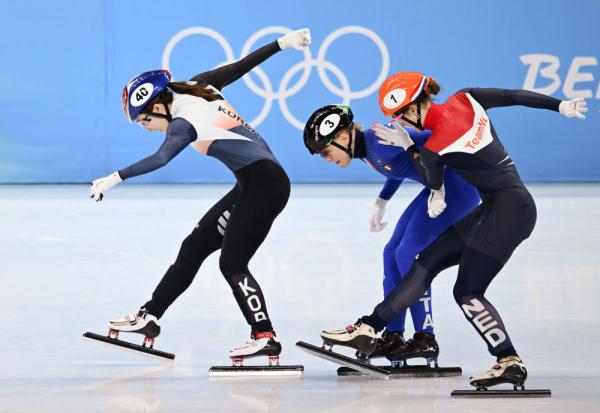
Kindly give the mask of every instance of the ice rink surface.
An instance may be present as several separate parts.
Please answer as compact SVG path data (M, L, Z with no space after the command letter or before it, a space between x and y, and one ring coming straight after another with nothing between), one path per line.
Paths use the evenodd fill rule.
M451 400L450 391L469 388L468 375L488 369L494 362L482 341L451 298L456 269L443 272L433 284L433 304L436 333L441 350L440 365L463 367L463 377L382 381L360 377L337 378L336 365L306 354L293 346L298 339L320 345L318 333L324 328L341 328L369 312L381 298L382 250L400 213L420 188L415 185L404 185L389 205L386 220L391 224L381 233L368 233L368 222L379 185L294 185L289 203L249 267L265 292L269 312L284 348L282 363L305 365L303 379L208 379L209 366L228 364L227 351L248 339L249 330L218 268L218 252L205 262L191 288L165 314L156 347L177 354L176 363L163 363L81 340L84 331L106 333L106 320L131 313L146 301L176 255L181 242L207 209L230 188L226 185L123 185L111 190L101 204L90 201L86 185L38 186L0 186L0 321L0 412L313 412L508 412L585 412L600 411L600 184L529 184L537 203L539 220L531 238L524 242L488 290L488 297L498 309L529 372L527 388L551 388L551 399L517 399Z

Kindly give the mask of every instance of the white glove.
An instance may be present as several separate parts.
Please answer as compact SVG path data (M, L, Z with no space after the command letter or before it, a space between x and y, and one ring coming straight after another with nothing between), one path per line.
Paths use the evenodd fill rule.
M93 181L91 185L90 193L90 197L94 199L97 202L102 201L104 192L123 181L118 172L114 172L114 173L110 175Z
M382 222L383 217L385 213L385 209L388 201L378 197L375 203L373 213L370 219L370 232L379 232L383 230L387 226L387 222Z
M311 44L311 38L310 29L305 28L288 33L277 39L277 41L281 50L284 50L290 47L297 50L302 50L306 47Z
M562 101L559 105L559 112L563 115L568 118L576 117L581 120L583 120L587 117L583 114L588 111L587 104L582 96L574 99Z
M405 151L414 144L409 134L399 121L397 120L392 122L392 127L389 128L379 123L375 123L371 128L380 139L378 143L385 145L389 145L403 148Z
M436 190L431 189L430 195L428 199L428 216L431 218L436 218L444 211L446 207L445 198L445 189L443 184L440 189Z

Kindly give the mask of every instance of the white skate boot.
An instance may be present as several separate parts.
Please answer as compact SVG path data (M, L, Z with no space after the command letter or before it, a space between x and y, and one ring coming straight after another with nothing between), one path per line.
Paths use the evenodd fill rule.
M235 348L229 351L229 357L231 358L233 366L243 366L243 362L245 358L250 358L264 355L269 357L269 366L275 365L279 365L279 355L282 349L281 345L277 339L274 332L259 332L252 335L250 340L243 345Z
M95 333L87 332L84 335L84 339L100 342L113 346L117 346L127 350L132 350L139 354L147 355L161 359L174 360L175 356L174 354L154 349L155 338L160 334L160 324L157 318L143 308L133 315L127 315L121 319L109 321L109 331L107 336L103 336ZM145 335L142 346L119 339L119 332L135 333Z
M148 344L149 348L153 348L154 340L160 333L160 324L158 319L154 316L148 313L145 308L141 308L135 315L127 315L121 319L109 321L109 337L118 338L119 332L128 332L142 334L145 336L143 346Z
M356 349L359 358L368 358L375 350L377 346L378 337L373 327L363 322L359 319L355 324L347 326L345 329L339 330L322 331L320 335L324 342L323 347L327 346L340 345Z
M476 388L476 390L454 390L451 394L452 397L474 397L478 398L495 397L551 397L551 389L525 389L524 383L527 377L527 371L523 364L522 360L517 356L509 356L503 358L489 370L480 374L470 377L470 384ZM489 386L493 386L504 383L513 384L513 389L488 389Z
M515 390L524 389L524 383L527 377L527 371L523 364L522 360L516 356L510 356L501 359L489 370L483 373L470 377L470 384L478 389L487 389L487 387L503 383L508 383L513 385Z

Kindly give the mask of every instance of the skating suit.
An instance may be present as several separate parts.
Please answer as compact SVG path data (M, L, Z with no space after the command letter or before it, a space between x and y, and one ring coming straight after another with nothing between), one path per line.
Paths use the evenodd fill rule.
M212 101L186 94L175 94L171 110L173 119L168 128L164 142L155 154L119 171L122 178L127 179L162 167L189 145L199 152L216 158L225 164L235 175L237 182L233 189L208 211L181 245L177 259L170 267L155 290L151 299L143 306L152 314L160 318L179 295L189 287L204 260L214 251L221 249L219 266L253 332L272 331L272 327L261 288L248 269L248 262L266 237L274 220L286 205L290 191L289 179L264 140L237 112L222 96L222 89L280 50L277 42L273 42L237 62L193 77L191 81L204 86L218 94L218 98Z
M498 358L517 354L500 316L484 295L489 284L502 268L516 247L532 233L536 219L535 203L519 177L515 166L498 138L486 110L495 107L521 105L558 111L559 100L537 93L519 90L487 89L473 88L460 91L449 98L444 104L432 105L426 116L424 126L433 132L421 150L413 146L408 150L415 166L431 188L439 188L444 180L444 174L454 171L479 190L482 203L439 237L427 248L423 250L407 275L394 291L366 319L378 328L404 309L425 291L438 272L455 265L459 265L458 277L453 290L454 298L468 320L488 345L488 350Z
M424 188L403 212L396 225L392 236L384 248L384 275L383 284L384 294L386 298L409 270L415 257L445 230L462 218L480 202L477 191L454 172L450 172L445 175L446 199L447 207L443 213L435 219L429 218L427 211L427 202L430 192L430 188ZM424 184L414 167L408 155L402 148L378 144L379 138L369 129L357 135L357 149L366 162L387 178L379 195L381 199L389 200L395 193L405 178ZM431 289L429 288L410 308L415 332L433 332ZM387 324L387 330L404 332L406 311L402 311L394 320ZM430 135L430 131L420 132L407 127L414 142L421 147Z

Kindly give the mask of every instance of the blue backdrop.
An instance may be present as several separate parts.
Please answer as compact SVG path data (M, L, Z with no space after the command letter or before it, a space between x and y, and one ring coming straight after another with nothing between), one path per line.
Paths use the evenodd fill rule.
M491 110L493 124L525 179L541 181L596 181L600 179L596 156L600 149L600 70L597 59L600 54L600 27L597 23L600 2L589 0L570 3L561 0L543 1L358 1L332 2L309 0L298 2L232 0L225 3L194 1L59 0L51 2L39 1L3 2L3 23L0 27L0 183L52 182L87 182L126 166L155 151L164 137L127 123L121 111L121 89L131 77L143 71L167 66L179 81L243 55L278 37L283 30L310 27L314 41L308 53L287 50L265 62L257 73L226 88L224 93L237 110L264 136L295 182L336 181L378 181L382 178L358 161L345 171L308 155L301 142L301 124L316 107L333 102L349 102L362 125L384 120L377 106L377 88L386 75L399 70L418 70L436 77L443 88L440 101L464 86L488 86L536 90L560 98L587 97L590 108L586 122L567 119L553 112L516 107ZM132 180L136 182L226 182L234 178L222 164L189 148L161 170Z

